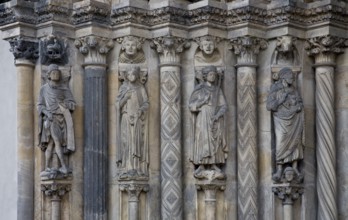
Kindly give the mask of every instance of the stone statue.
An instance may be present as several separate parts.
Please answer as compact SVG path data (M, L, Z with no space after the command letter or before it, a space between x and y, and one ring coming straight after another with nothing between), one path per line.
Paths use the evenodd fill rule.
M224 115L227 109L227 106L224 95L220 87L221 85L222 78L217 71L216 66L209 66L202 69L202 77L201 81L194 89L189 101L189 108L193 115L193 139L194 137L192 155L190 159L194 165L198 166L194 173L195 177L200 179L203 178L224 179L225 177L220 168L219 165L224 164L227 156L227 148L225 138L224 119ZM208 176L213 173L212 177Z
M122 45L121 49L122 51L119 58L119 63L137 64L146 62L145 61L145 57L144 53L141 48L142 48L143 40L133 36L126 36L122 41Z
M48 68L48 82L41 87L40 91L38 104L37 106L39 114L39 145L44 152L45 150L45 170L41 172L41 177L51 178L66 177L69 171L64 159L63 154L68 154L75 151L74 132L72 119L70 111L74 110L76 105L70 89L63 83L61 72L56 64L51 64ZM56 153L60 164L60 168L54 168L51 164L52 157L54 153Z
M210 64L211 65L219 64L221 60L221 57L219 52L216 48L216 44L218 40L217 38L210 36L203 36L205 37L201 37L196 40L199 44L199 49L200 49L195 55L195 64L198 65Z
M131 179L145 177L147 176L148 156L147 125L147 112L149 105L148 96L144 84L145 83L144 76L141 75L140 67L136 66L132 66L127 69L124 77L124 81L119 90L119 93L116 100L116 109L118 116L118 130L117 134L118 146L118 155L117 162L120 169L121 167L121 172L118 179Z
M303 160L303 147L302 143L303 123L303 113L302 115L303 107L302 100L298 92L294 86L294 74L290 68L282 68L279 72L279 79L271 87L267 100L267 109L273 112L274 128L275 132L276 154L276 159L277 171L272 177L274 181L279 182L282 178L284 166L289 163L297 176L297 181L302 181L303 176L298 169L298 161Z

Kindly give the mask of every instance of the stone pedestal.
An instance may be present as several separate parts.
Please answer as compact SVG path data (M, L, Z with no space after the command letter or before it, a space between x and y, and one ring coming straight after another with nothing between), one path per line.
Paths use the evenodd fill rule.
M128 220L139 220L139 212L140 214L139 205L139 197L141 192L148 192L149 188L149 187L147 182L139 181L125 181L120 183L120 190L128 193Z
M62 213L61 206L61 200L64 195L68 192L71 191L71 183L66 181L56 181L52 180L54 181L45 181L41 183L41 189L43 193L51 199L51 220L61 220L61 211Z
M206 181L198 181L196 182L196 186L197 190L203 190L205 195L205 208L204 206L205 212L205 220L215 220L217 217L217 209L216 205L217 201L216 194L217 190L225 190L226 186L226 185L225 181L211 180L213 181L208 180Z

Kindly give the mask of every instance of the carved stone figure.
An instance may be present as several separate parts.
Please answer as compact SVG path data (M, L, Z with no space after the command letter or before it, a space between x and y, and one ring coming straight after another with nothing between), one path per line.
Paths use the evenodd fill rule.
M62 82L62 75L57 65L51 64L48 68L48 82L41 87L39 97L38 106L37 106L39 114L39 145L42 150L45 151L45 170L41 172L41 177L54 178L65 177L69 172L68 168L64 160L64 154L68 154L75 151L74 132L72 119L70 111L74 110L76 105L70 89ZM54 151L57 155L60 164L60 168L54 168L51 162Z
M218 64L220 60L221 62L221 57L219 52L216 48L216 44L218 40L217 38L210 36L205 36L197 39L197 41L199 44L199 49L200 49L195 55L195 61L196 65L205 64L209 63L208 64L212 65L213 64Z
M121 49L122 51L119 58L119 62L122 63L126 63L135 64L144 63L145 61L145 57L144 53L141 48L142 48L143 40L133 36L126 36L122 41L122 47Z
M298 92L294 86L294 74L290 68L282 68L279 72L279 80L272 85L267 100L267 109L273 112L274 128L275 128L276 158L277 171L273 176L273 181L279 182L282 178L284 166L289 163L296 174L298 182L303 180L303 176L298 169L298 161L303 160L303 147L302 143L303 121L303 116L302 112L303 108L302 100Z
M223 179L224 175L218 165L224 164L227 156L227 149L224 132L224 115L227 109L227 107L224 95L220 87L222 78L219 75L215 66L209 66L202 69L202 82L195 87L189 101L189 108L193 115L193 134L194 139L193 144L193 150L191 160L193 164L198 166L194 173L195 178L207 178L211 172L207 171L208 166L214 173L212 179Z
M58 64L66 64L68 60L67 48L68 46L67 42L60 39L52 35L50 35L40 42L41 58L41 63L44 64L49 64L53 63Z
M277 46L272 58L272 64L275 65L298 65L298 53L296 48L294 44L296 43L297 38L290 36L283 36L277 38L277 42L276 46Z
M145 81L138 66L134 66L127 69L124 77L124 81L119 90L119 93L116 100L116 109L118 116L118 130L117 134L118 146L118 156L117 160L118 166L122 169L118 179L129 179L147 176L148 156L147 125L147 112L149 105L147 93L143 84Z

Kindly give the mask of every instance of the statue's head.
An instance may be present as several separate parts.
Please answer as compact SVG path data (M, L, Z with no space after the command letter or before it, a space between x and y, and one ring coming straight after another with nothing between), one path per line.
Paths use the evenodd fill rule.
M130 67L128 70L127 68L126 77L128 81L133 82L137 81L140 77L140 67L138 66L134 66Z
M205 54L209 55L213 54L214 51L216 46L215 39L213 37L209 36L204 36L206 37L201 37L200 40L199 45L200 43L200 48L203 52Z
M294 79L294 76L292 70L289 68L285 67L280 70L278 74L279 80L284 82L284 81L289 84L292 84Z
M47 71L48 79L54 81L59 81L61 77L61 71L59 69L58 65L54 64L50 64L48 67L48 73Z
M207 66L202 69L202 75L204 80L210 82L214 82L216 80L217 76L217 68L214 66Z
M140 49L142 45L140 41L137 37L131 36L126 36L122 42L122 50L124 50L127 55L132 56L136 54L139 49Z

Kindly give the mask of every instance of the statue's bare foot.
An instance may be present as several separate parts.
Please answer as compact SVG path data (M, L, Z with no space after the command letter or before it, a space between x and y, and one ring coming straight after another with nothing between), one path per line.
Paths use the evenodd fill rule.
M280 169L278 169L276 173L272 175L272 179L276 182L280 182L282 173L282 170Z
M222 173L221 169L215 164L214 164L211 166L212 170L216 171L218 173Z
M63 174L68 174L68 171L66 167L61 167L60 169L59 167L59 171Z
M194 177L199 178L203 178L202 172L205 170L203 165L200 165L194 172Z

